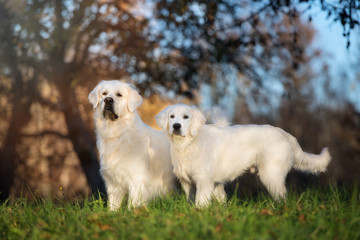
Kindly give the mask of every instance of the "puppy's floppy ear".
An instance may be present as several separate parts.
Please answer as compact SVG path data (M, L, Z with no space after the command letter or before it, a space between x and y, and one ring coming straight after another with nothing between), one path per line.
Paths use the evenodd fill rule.
M92 104L94 109L98 106L100 99L100 91L101 85L103 82L102 80L90 93L88 96L88 99L91 104Z
M127 105L128 109L130 112L134 112L142 103L143 99L142 98L137 91L130 86L128 86L128 90Z
M191 107L192 113L192 120L190 128L190 132L192 136L196 136L201 127L205 124L206 120L205 116L194 106Z
M168 106L164 109L157 115L155 117L156 122L159 127L163 130L166 130L168 126L168 114L171 106L172 105Z

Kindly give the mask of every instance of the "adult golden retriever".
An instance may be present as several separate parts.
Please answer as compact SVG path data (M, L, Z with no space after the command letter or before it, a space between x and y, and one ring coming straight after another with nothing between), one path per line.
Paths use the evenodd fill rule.
M156 131L144 123L139 116L136 110L142 103L142 97L129 84L116 80L102 81L91 91L88 98L95 111L94 114L97 142L97 147L100 154L100 163L101 167L100 171L105 181L107 190L109 207L113 210L119 207L126 193L128 193L128 207L137 207L157 196L164 195L173 189L175 176L174 178L169 148L169 142L165 134L160 131Z

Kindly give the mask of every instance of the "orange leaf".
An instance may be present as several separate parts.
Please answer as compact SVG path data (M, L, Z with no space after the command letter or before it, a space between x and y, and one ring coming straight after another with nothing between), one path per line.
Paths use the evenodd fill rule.
M273 214L270 210L266 209L262 209L260 212L261 215L265 215L270 216L268 215L273 215Z
M220 224L217 224L215 228L215 232L220 232L221 231L223 227L223 223L218 223Z
M103 230L112 230L113 229L110 225L106 224L104 225L100 225L100 229Z
M306 216L304 214L300 214L298 219L300 220L298 221L304 223L306 220Z

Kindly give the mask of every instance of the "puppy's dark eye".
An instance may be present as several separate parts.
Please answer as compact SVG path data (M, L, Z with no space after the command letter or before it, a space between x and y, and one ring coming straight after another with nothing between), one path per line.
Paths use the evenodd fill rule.
M118 93L117 92L116 96L121 97L122 97L122 94Z
M176 116L172 115L171 114L170 118L174 118Z
M184 115L183 118L184 119L188 119L190 117L188 115Z
M103 92L102 95L106 96L108 93L107 92Z

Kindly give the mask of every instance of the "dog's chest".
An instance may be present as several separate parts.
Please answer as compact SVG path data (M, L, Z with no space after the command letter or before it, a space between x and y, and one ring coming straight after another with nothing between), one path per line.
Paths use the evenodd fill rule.
M128 141L120 142L119 140L112 142L107 142L100 150L100 156L101 172L103 176L106 180L110 180L116 183L122 182L124 184L130 179L135 173L135 176L141 175L142 176L146 176L146 169L148 169L148 158L146 154L139 150L144 149L144 142L138 141Z
M133 137L129 136L125 135L120 136L119 138L107 141L101 141L99 148L100 155L102 164L109 165L121 165L125 166L130 165L133 163L135 164L140 158L143 162L146 158L146 154L142 150L147 148L148 143L146 142L144 138L142 139L138 137Z
M180 153L173 153L172 160L173 160L174 174L180 179L182 179L188 182L193 182L193 175L195 166L194 165L193 167L194 163L189 155L188 155L184 152Z
M108 144L105 148L104 154L107 153L107 158L113 158L111 157L122 158L133 158L136 156L142 155L142 150L146 148L146 143L143 141L136 141L136 139L131 139L127 138L129 139L120 139L115 142L111 144Z

